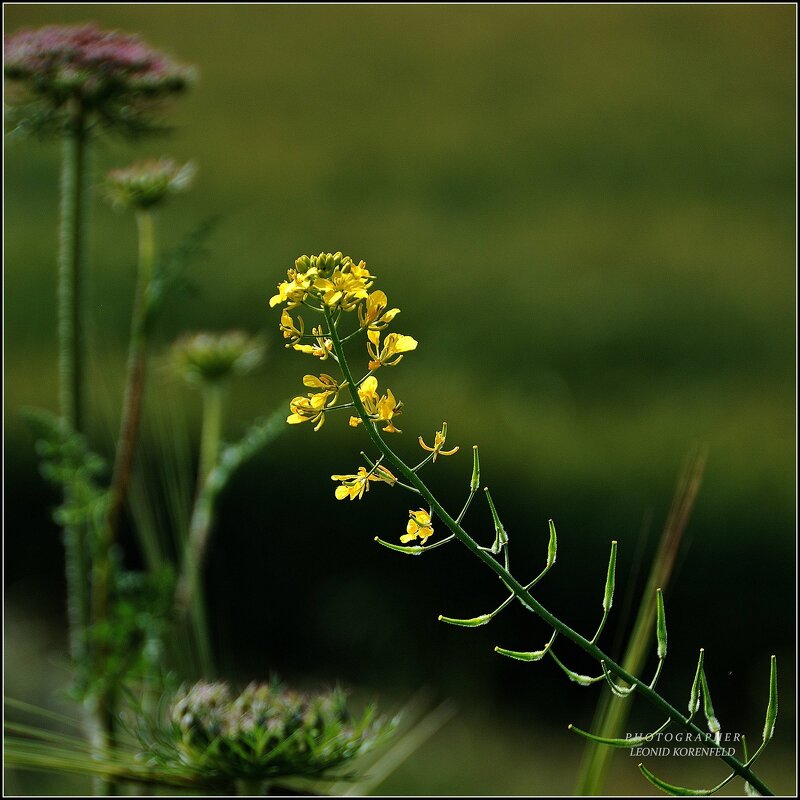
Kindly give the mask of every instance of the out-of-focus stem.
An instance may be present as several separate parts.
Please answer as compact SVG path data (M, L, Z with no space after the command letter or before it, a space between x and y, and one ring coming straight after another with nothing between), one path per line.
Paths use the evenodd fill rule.
M217 462L220 447L223 410L224 386L219 383L208 383L203 386L203 415L197 492L191 516L181 572L176 589L175 604L179 618L189 612L203 675L213 679L215 673L209 638L209 633L202 582L202 573L215 514L216 492L209 484L209 477Z
M137 216L139 251L136 292L132 316L126 378L120 428L110 490L109 511L105 524L98 533L98 544L92 571L92 617L95 625L107 623L110 613L110 598L112 579L112 551L118 535L119 525L133 466L141 419L146 370L146 354L149 324L148 313L148 291L154 268L155 254L155 222L151 211L139 210ZM117 697L114 685L110 687L94 699L93 714L96 728L93 738L99 750L109 749L114 744ZM96 793L112 794L116 791L113 782L105 781L103 787L96 787ZM100 666L108 654L100 649L95 655Z
M702 480L707 453L702 451L689 455L679 477L668 518L663 530L626 651L621 662L624 669L633 674L641 673L655 637L656 590L668 586L685 530ZM596 795L602 793L615 749L587 741L576 789L578 795ZM608 693L600 697L591 730L603 738L620 738L633 703Z
M61 175L58 268L59 403L61 415L73 431L80 432L83 426L83 339L81 294L84 242L87 133L85 114L79 102L75 101L71 108L70 121L64 137ZM69 525L64 532L65 562L70 650L75 665L85 665L87 656L86 631L90 617L90 605L86 532L84 526Z
M75 432L82 432L84 424L84 342L82 314L82 295L86 218L87 149L88 137L86 114L79 101L75 100L71 105L69 123L64 137L61 179L59 248L58 306L59 356L59 398L61 414Z
M146 357L149 328L147 301L148 291L153 272L155 259L155 221L151 211L143 209L137 212L137 220L139 244L139 258L136 293L132 317L125 389L119 435L111 485L109 519L110 544L115 541L133 467L141 419L146 373Z

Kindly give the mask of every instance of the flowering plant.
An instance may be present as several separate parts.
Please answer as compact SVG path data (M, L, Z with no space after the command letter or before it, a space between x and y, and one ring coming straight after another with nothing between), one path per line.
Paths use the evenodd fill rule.
M411 335L384 332L400 311L396 308L387 311L389 304L385 292L373 288L376 278L365 265L339 252L299 257L270 301L270 306L282 305L280 328L290 349L338 364L341 377L305 375L304 386L317 390L291 400L288 424L314 423L315 432L321 428L328 412L350 409L349 426L363 426L378 454L355 474L331 476L342 484L335 490L337 499L362 499L371 481L402 487L414 495L416 509L411 509L400 545L374 537L383 546L403 554L420 556L457 539L498 576L510 594L491 612L467 619L439 616L443 623L472 628L486 625L515 600L547 623L553 634L539 650L517 651L495 646L496 653L523 662L537 662L549 656L573 683L583 686L606 682L613 694L624 699L636 692L667 718L654 732L636 738L612 739L569 727L584 738L612 747L632 748L676 724L691 736L707 737L693 720L702 707L711 736L719 743L721 727L713 709L704 667L704 650L700 653L689 696L687 716L655 690L667 653L666 615L662 591L657 589L655 621L658 663L654 676L647 682L631 674L599 648L598 643L612 608L616 576L617 542L611 543L600 622L591 639L572 629L537 600L530 592L556 563L557 539L555 524L549 520L549 536L545 566L531 581L521 582L510 571L510 537L500 518L488 488L483 487L496 534L492 545L480 545L467 531L462 522L482 483L478 447L473 446L473 467L466 500L457 515L450 514L419 476L420 471L439 456L452 455L458 448L445 449L448 428L444 422L430 447L420 436L419 443L427 455L412 467L397 454L381 433L401 433L393 423L403 405L388 388L381 394L375 372L396 365L419 344ZM658 788L673 794L713 794L737 776L744 778L747 790L769 795L769 789L751 768L773 735L778 708L776 659L771 657L769 697L761 744L753 754L740 760L723 748L716 753L732 771L712 789L693 790L668 784L640 764L643 775ZM555 642L558 637L574 644L598 662L601 673L591 676L574 672L556 655ZM366 338L367 372L355 379L346 352L346 343ZM305 335L305 322L295 309L322 316L322 324L313 326L311 336ZM448 535L435 539L434 519L449 531ZM349 331L345 326L349 319L355 320ZM346 390L349 400L339 398ZM310 337L316 345L305 344Z

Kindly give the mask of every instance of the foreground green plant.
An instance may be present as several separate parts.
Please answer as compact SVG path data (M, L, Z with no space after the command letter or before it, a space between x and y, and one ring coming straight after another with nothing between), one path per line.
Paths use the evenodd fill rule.
M122 781L218 794L261 794L277 781L352 781L355 776L353 766L397 729L401 715L388 720L377 716L374 706L369 705L360 713L351 708L342 689L298 694L274 680L264 684L252 683L237 695L226 683L202 681L171 691L164 691L154 714L132 705L125 715L127 735L114 750L98 754L72 735L49 732L39 726L6 721L7 753L10 765L36 769L53 769L105 778L109 783ZM24 704L10 703L11 707L41 716L42 712ZM57 722L70 724L68 719L55 717Z
M86 430L84 293L87 229L87 190L91 143L100 131L127 136L139 136L158 130L154 116L164 102L189 88L194 72L147 45L137 36L114 31L104 31L91 24L22 30L4 39L4 76L6 80L6 108L12 134L61 138L63 145L61 176L58 271L59 408L71 430L80 434ZM80 528L65 534L69 602L70 646L74 662L87 660L87 638L99 612L100 622L107 622L110 575L110 561L103 555L93 563L91 547ZM99 748L105 747L113 732L103 703L88 702L88 727ZM85 586L90 580L96 588L91 604ZM111 538L101 550L109 552ZM112 516L117 504L112 498Z
M599 625L590 639L574 630L536 600L530 591L556 563L557 541L555 525L550 521L546 563L540 574L525 583L510 573L510 537L499 517L488 488L484 488L496 535L491 546L480 546L461 524L482 483L477 445L473 449L473 467L467 498L457 516L451 515L419 477L420 469L446 454L447 424L436 433L432 446L419 439L427 455L413 467L406 464L380 434L400 432L395 424L403 405L390 390L378 391L377 370L396 365L419 345L412 336L384 332L400 311L390 307L384 291L372 289L375 278L364 264L338 252L299 257L270 301L270 306L284 305L279 326L289 348L339 366L340 378L326 373L304 376L303 384L312 391L292 399L288 424L313 423L317 432L330 412L350 409L349 426L363 426L378 454L352 474L331 476L341 484L335 492L338 499L362 498L373 482L403 487L413 494L418 508L410 509L402 546L375 537L377 542L394 551L419 557L456 539L498 576L510 594L494 611L467 619L439 616L440 621L466 627L485 626L515 599L551 627L553 634L541 649L523 652L496 647L498 654L528 663L550 656L571 681L586 686L605 681L618 697L642 696L667 719L653 734L635 739L608 739L569 726L573 731L590 740L613 747L629 748L639 746L674 723L700 742L710 742L712 751L733 771L712 789L691 790L665 783L640 764L641 773L658 788L673 794L712 795L737 775L745 780L747 788L762 794L772 793L751 768L773 735L778 708L776 660L772 656L768 704L761 746L743 762L719 748L720 726L713 709L704 669L704 651L700 655L689 695L688 716L665 699L655 688L667 654L667 627L661 588L656 591L656 628L658 667L649 683L633 675L608 656L597 644L608 618L614 598L617 543L612 541ZM600 675L588 676L573 672L556 654L554 645L559 635L587 653L600 665ZM345 345L355 339L366 340L367 372L355 379L346 355ZM436 517L449 530L449 535L430 544ZM305 321L295 309L322 317L307 335ZM693 720L702 706L710 735L701 730ZM347 319L355 320L350 330L339 330ZM350 400L339 398L346 390ZM420 544L408 546L416 538Z

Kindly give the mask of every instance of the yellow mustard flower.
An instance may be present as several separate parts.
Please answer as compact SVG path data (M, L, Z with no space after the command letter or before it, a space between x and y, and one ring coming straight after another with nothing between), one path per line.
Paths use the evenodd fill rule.
M327 400L325 404L329 406L335 404L339 392L341 387L335 378L327 374L323 373L318 377L314 375L305 375L303 378L303 384L309 388L321 390L320 393L326 395Z
M317 345L296 343L291 345L295 350L302 353L309 354L322 360L326 360L333 351L333 343L331 339L323 336L322 326L316 326L312 328L312 333L316 338Z
M325 422L325 409L329 406L335 404L340 388L335 379L331 375L323 374L318 377L313 375L305 375L303 381L305 386L322 390L315 393L309 393L306 397L300 396L293 398L290 403L291 414L287 417L288 424L298 424L308 421L315 422L314 430L318 431Z
M290 411L292 412L287 418L287 423L292 424L298 424L309 421L316 423L313 430L318 431L324 423L325 419L325 405L326 397L322 394L310 394L306 397L300 396L293 398L290 402Z
M390 485L394 485L397 479L389 470L382 466L378 466L369 472L362 466L355 475L332 475L331 479L343 483L335 489L335 497L340 500L347 498L351 500L363 497L365 491L369 491L369 481L385 482Z
M284 346L289 347L301 340L304 334L305 328L303 319L298 315L296 324L288 311L284 309L281 314L281 318L279 327L282 333L284 338L290 341Z
M358 312L360 327L372 330L377 330L385 328L401 310L397 308L387 310L388 300L386 295L382 290L377 290L369 294L365 302L359 305Z
M434 443L432 447L426 444L421 435L418 439L420 446L427 451L433 453L432 459L434 463L439 455L446 456L452 455L459 451L458 446L446 451L443 448L446 441L447 433L447 422L443 423L442 430L435 433Z
M402 431L394 426L392 419L401 413L402 406L402 402L395 399L391 390L387 390L387 394L381 397L378 403L377 417L377 421L384 421L388 423L382 430L389 433L401 433Z
M360 301L368 297L368 291L372 283L372 278L363 261L358 265L354 265L351 261L347 261L341 268L335 268L329 276L316 278L313 285L314 289L320 294L322 301L326 306L333 308L338 307L345 311L352 311Z
M368 338L367 349L371 359L368 365L369 370L374 370L382 366L394 366L402 360L403 354L416 349L418 343L413 337L396 333L390 333L384 339L382 349L380 343L380 330L368 330L367 334Z
M409 511L409 521L407 525L407 533L399 537L401 542L406 543L418 537L423 545L428 539L434 532L432 525L432 521L429 513L423 509L419 509L415 511Z
M380 396L377 390L377 379L373 376L368 376L358 388L358 395L368 416L379 422L384 422L388 424L383 428L383 432L396 433L402 433L393 424L393 418L401 413L402 401L397 401L390 389L385 395ZM358 417L352 416L349 421L350 427L357 427L361 421Z
M270 307L286 302L288 309L296 307L305 300L317 275L317 269L313 267L305 271L290 268L287 272L288 280L278 284L278 293L272 297L269 302Z

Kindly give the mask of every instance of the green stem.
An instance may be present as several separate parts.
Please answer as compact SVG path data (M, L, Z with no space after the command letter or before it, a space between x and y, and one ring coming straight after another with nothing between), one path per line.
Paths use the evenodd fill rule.
M220 448L224 392L224 386L219 383L209 383L204 385L203 396L204 407L201 440L200 461L198 473L198 496L209 474L216 464Z
M175 606L179 619L189 612L203 677L213 678L215 671L209 639L209 632L202 581L202 573L214 520L217 493L215 487L210 484L209 477L218 460L221 438L224 393L225 387L219 383L209 383L203 386L203 416L197 493L190 520L189 531L184 552L181 574L176 587Z
M690 458L680 475L667 522L664 527L639 609L621 665L630 673L639 673L645 665L648 651L655 635L656 589L668 586L686 526L698 492L705 464L705 453L700 453L694 458ZM600 795L614 755L614 748L587 741L575 792L580 795ZM606 692L599 701L591 729L603 738L619 738L633 704Z
M139 238L139 259L136 294L132 316L125 391L116 456L111 484L111 503L109 513L110 545L116 540L122 508L126 497L134 461L141 419L146 372L146 355L149 329L148 292L154 269L155 255L155 222L152 212L143 209L136 212Z
M137 214L139 249L137 284L132 316L126 379L121 419L114 466L111 479L109 512L104 528L98 532L98 546L93 566L92 597L92 615L94 625L105 623L109 620L112 579L112 552L118 536L120 521L133 467L141 420L146 370L146 355L149 323L147 306L149 288L153 273L155 258L155 222L151 211L139 210ZM104 750L114 745L115 733L116 687L110 686L97 697L94 711L98 748ZM115 793L114 783L106 781L102 793ZM107 654L102 652L98 656L100 665Z
M82 319L82 291L86 219L87 146L88 136L86 114L79 101L75 100L71 109L71 116L64 139L61 180L58 300L59 359L59 397L61 414L76 432L82 432L84 424L84 337Z
M80 433L84 431L85 351L83 320L83 275L85 255L88 128L86 113L79 100L73 99L70 108L70 118L63 142L60 203L58 282L59 405L61 414L73 431ZM91 659L87 639L87 630L91 621L92 605L89 576L90 562L87 538L89 527L69 525L64 534L70 650L75 666L84 673L91 673ZM99 755L108 745L109 719L95 697L84 702L84 725L88 738ZM112 785L103 779L96 779L94 788L97 795L110 793Z
M401 460L381 437L373 421L366 413L348 365L342 344L334 327L330 312L326 307L324 311L336 355L352 396L355 408L372 442L385 457L427 501L435 513L472 554L487 565L515 595L524 606L536 614L558 633L575 644L598 662L604 661L609 671L630 685L635 685L641 696L691 734L696 735L704 733L683 714L649 686L630 674L610 658L598 647L557 618L540 603L498 562L488 553L483 550L440 504L422 480ZM732 756L720 755L722 759L739 775L763 795L773 795L764 783L741 762Z
M77 100L73 105L70 123L64 138L61 176L58 269L59 406L61 415L73 431L80 432L83 426L83 341L81 292L85 226L85 205L87 130L85 114ZM85 666L87 657L86 631L90 618L90 604L86 532L84 526L68 526L64 532L70 650L74 663Z

